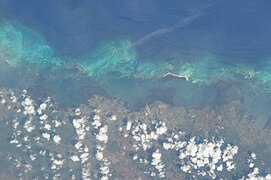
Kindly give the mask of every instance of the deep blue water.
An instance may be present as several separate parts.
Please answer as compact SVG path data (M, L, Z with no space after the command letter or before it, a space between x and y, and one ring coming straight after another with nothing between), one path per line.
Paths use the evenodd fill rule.
M160 59L164 61L170 61L177 58L192 59L206 53L214 54L222 61L227 64L234 64L238 61L245 64L261 65L261 62L271 57L271 22L271 1L236 1L232 0L226 1L179 1L175 0L167 1L160 0L152 1L133 1L115 0L111 1L63 0L54 1L40 0L28 0L24 1L16 0L0 0L0 16L2 20L14 20L41 34L44 38L55 50L59 56L68 57L74 57L73 60L90 52L101 43L121 39L129 39L133 42L139 56L149 61ZM78 104L84 102L95 93L110 97L120 97L133 106L139 106L159 100L176 105L186 105L192 107L201 108L211 104L222 104L237 99L244 98L244 104L253 110L255 116L262 116L258 127L262 127L271 114L267 109L262 110L261 106L254 107L253 102L262 103L266 106L271 106L271 102L260 96L253 97L253 92L244 85L236 83L230 84L211 86L191 85L190 83L171 80L163 80L157 81L145 80L117 79L99 84L85 77L69 71L57 72L48 71L41 74L37 72L9 69L1 65L1 76L0 80L2 86L27 88L38 94L48 94L64 104ZM12 77L11 74L15 74L21 78Z
M46 40L56 48L60 54L67 56L74 56L81 55L89 51L102 41L107 41L111 39L126 38L136 41L145 36L153 32L165 29L173 28L166 32L154 36L145 42L136 46L142 56L153 57L166 57L169 59L180 55L185 56L188 54L196 54L204 51L213 53L223 57L225 61L231 61L232 57L240 57L242 61L258 61L270 56L271 52L271 42L270 38L271 26L269 22L271 18L271 2L266 0L264 1L236 1L232 0L226 1L181 1L175 0L165 1L161 0L153 1L135 1L115 0L111 1L81 0L76 1L68 0L49 1L33 0L22 1L18 0L0 0L1 18L11 19L15 19L32 28L42 33ZM172 27L177 23L190 16L197 13L201 15L184 26L178 27Z
M159 101L176 106L184 106L187 110L207 108L220 113L224 108L235 116L235 107L224 107L234 101L240 102L242 111L237 111L240 124L247 123L250 127L258 129L259 136L266 147L253 147L259 142L241 146L247 152L250 146L260 152L258 161L261 165L267 167L270 161L267 157L269 144L262 138L271 128L271 60L271 0L208 0L204 1L186 0L136 0L132 1L124 0L0 0L0 38L4 37L4 41L0 40L0 88L5 87L17 89L27 89L33 98L45 98L49 96L58 104L65 109L87 103L88 99L96 95L100 95L110 98L118 98L122 100L133 110L137 111L144 106ZM137 69L140 63L148 65L142 67L160 67L155 65L160 63L165 66L166 62L174 67L168 72L176 70L174 65L184 67L182 63L190 62L199 73L194 76L202 75L203 83L193 82L194 75L186 82L183 78L165 77L161 76L149 78L147 73L144 77L136 78L137 73L122 77L121 71L126 69L121 67L115 71L111 71L107 61L103 62L107 56L111 57L124 58L123 63L115 63L120 66ZM12 67L4 57L1 51L6 48L12 49L13 42L4 36L21 40L15 34L31 40L25 42L34 45L28 59L35 57L39 61L56 59L73 66L61 66L55 69L56 63L40 63L22 60L22 65ZM91 55L102 62L101 70L110 71L98 80L84 72L80 71L79 65L88 61ZM105 52L102 45L125 40L130 43L131 47L113 46L113 51ZM17 25L12 33L1 33L2 21L12 22ZM4 129L0 134L0 142L6 148L0 150L0 158L2 152L9 151L8 142L1 137L8 129ZM225 139L235 144L253 137L246 137L240 140L234 133L239 127L233 130L232 139ZM127 48L135 53L137 62L131 61L136 67L126 65L130 63L132 53L125 56ZM216 121L203 110L202 115L208 117L209 122L217 121L219 126L219 117ZM50 48L34 52L45 45ZM223 77L217 81L211 81L219 75ZM253 122L246 120L251 114L253 118ZM180 77L186 69L179 69ZM52 57L47 58L48 51L52 52ZM229 69L235 65L239 67L234 70ZM221 74L217 73L215 69L221 70ZM226 126L225 131L232 133ZM46 55L39 56L39 51ZM246 77L251 72L253 77ZM249 164L244 159L242 163ZM16 34L16 30L23 32ZM260 173L266 174L262 169ZM204 127L199 130L205 131ZM67 63L62 61L73 61ZM178 129L184 127L174 127Z

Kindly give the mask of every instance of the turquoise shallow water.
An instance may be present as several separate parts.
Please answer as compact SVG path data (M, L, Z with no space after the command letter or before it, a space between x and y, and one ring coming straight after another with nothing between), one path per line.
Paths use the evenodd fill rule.
M104 176L110 170L109 178L138 179L141 173L148 179L156 175L153 170L165 169L167 179L195 179L194 173L207 178L238 179L253 172L256 177L271 177L269 156L271 151L270 141L271 129L271 42L269 36L271 32L270 13L271 3L267 1L207 1L201 2L172 0L128 1L76 0L40 1L0 0L0 130L0 179L8 179L3 172L25 179L47 178L52 179L57 176L83 179L88 170L94 179ZM219 148L208 142L216 142ZM58 170L56 164L64 164ZM187 173L189 167L195 170ZM15 165L21 161L23 166ZM29 172L23 168L32 168ZM179 177L181 171L185 176ZM15 171L9 173L10 168ZM236 152L236 157L231 159ZM218 176L213 176L214 171ZM206 177L205 171L209 173Z
M224 59L210 53L203 53L192 56L182 56L169 61L161 59L157 59L151 60L142 58L131 40L123 39L103 42L93 50L81 56L73 57L62 56L38 33L15 21L2 21L0 28L0 46L2 69L1 83L9 88L13 86L30 89L34 92L41 94L53 96L62 103L67 105L80 103L84 102L94 94L101 94L108 97L118 97L124 100L134 107L140 107L146 104L159 100L175 105L185 105L190 107L201 108L207 105L217 104L221 104L231 100L240 99L244 99L244 102L259 119L258 127L263 127L266 121L270 115L268 109L259 108L261 110L254 109L254 98L258 104L265 103L264 107L268 107L271 103L264 98L270 98L271 66L269 59L257 63L253 62L247 63L226 63L222 61Z

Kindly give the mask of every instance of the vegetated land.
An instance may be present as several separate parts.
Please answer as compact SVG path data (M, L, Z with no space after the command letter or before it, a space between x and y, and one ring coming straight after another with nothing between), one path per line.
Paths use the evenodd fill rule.
M266 127L262 131L251 128L254 118L246 109L240 108L240 101L233 101L228 104L214 107L209 106L202 109L190 109L181 106L175 107L159 102L146 106L139 111L134 111L125 105L120 99L108 99L97 95L81 106L64 109L49 98L32 97L26 90L19 90L0 88L0 122L1 126L0 141L1 149L0 156L1 160L0 169L1 177L29 179L78 179L101 178L138 179L161 178L174 179L198 177L221 178L263 177L270 178L270 160L265 159L271 155L270 127Z

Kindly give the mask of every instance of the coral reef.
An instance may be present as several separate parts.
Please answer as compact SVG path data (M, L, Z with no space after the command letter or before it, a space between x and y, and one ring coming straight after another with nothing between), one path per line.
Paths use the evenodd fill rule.
M46 41L37 33L19 24L8 22L2 22L0 25L0 50L1 58L14 67L29 64L37 65L41 68L50 68L71 69L76 68L81 72L96 80L102 80L114 76L117 78L122 78L159 79L168 75L189 81L193 83L211 85L221 81L231 82L230 81L244 82L263 89L262 91L270 91L271 72L270 74L271 65L268 60L263 63L258 65L246 64L225 64L219 61L219 57L209 54L187 60L185 59L175 59L169 63L162 60L156 61L144 60L139 57L130 40L120 40L107 43L102 43L95 49L84 56L73 59L66 58L58 56Z

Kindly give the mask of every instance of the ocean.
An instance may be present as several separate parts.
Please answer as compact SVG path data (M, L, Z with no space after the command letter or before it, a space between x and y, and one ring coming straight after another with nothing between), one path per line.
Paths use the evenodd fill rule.
M3 32L1 41L2 51L11 46L17 46L10 49L10 53L2 56L13 68L1 64L1 85L8 87L19 87L31 90L36 93L50 94L64 105L79 104L87 101L93 94L97 93L108 97L121 98L133 107L138 108L158 100L175 105L184 105L196 108L201 108L207 105L223 104L228 101L240 98L249 103L251 98L261 99L262 96L269 98L269 74L271 47L271 41L269 37L271 26L267 19L271 17L269 10L271 3L267 2L223 1L196 3L192 1L172 1L168 3L161 1L150 2L106 1L35 1L29 1L23 2L15 1L1 1L1 27ZM163 78L166 73L173 73L178 76L191 78L189 82L176 78L169 77ZM263 119L260 127L264 127L265 121L270 114L268 109ZM5 77L9 74L18 74L14 80L12 76ZM250 76L257 77L250 81ZM14 54L22 55L15 58ZM256 86L256 90L250 86ZM267 106L271 105L267 100Z
M54 163L53 154L57 152L56 159L66 158L64 168L57 171L69 179L72 175L67 173L69 167L74 165L69 156L75 157L74 152L79 153L74 148L75 142L81 142L79 123L89 124L86 146L94 152L89 157L91 162L97 162L97 166L91 165L90 170L94 178L102 177L101 162L97 156L99 150L97 144L107 141L107 129L110 141L108 146L113 159L134 140L133 147L138 143L132 131L126 134L131 128L140 129L147 134L142 141L149 137L152 144L145 154L150 162L159 156L159 147L166 155L168 164L174 162L171 158L178 154L178 163L181 158L181 150L167 154L166 150L170 149L170 139L189 144L187 152L193 154L190 146L214 144L225 153L216 167L209 164L207 169L217 168L216 174L222 166L229 171L233 168L239 172L234 175L223 171L221 177L236 179L253 171L254 161L263 169L271 163L266 157L270 154L270 143L266 137L270 137L271 121L271 22L271 1L220 1L152 0L148 1L104 0L58 0L54 1L44 0L0 0L0 126L0 144L6 148L0 150L0 160L19 162L20 157L35 167L29 176L19 169L10 174L20 177L42 177L46 174L51 177L58 175L48 166L43 168L44 174L40 174L40 165ZM187 163L190 159L175 165L172 172L178 174L180 167L186 177L193 177L186 174ZM79 177L83 171L81 165L70 171L74 176ZM234 159L240 167L235 168L229 156L236 154L239 146L240 155ZM5 176L6 169L4 163L0 163L0 179ZM132 157L136 159L137 148L134 152L127 151L128 159ZM38 155L42 158L47 158L48 162L32 160ZM51 154L40 150L43 143ZM268 171L261 170L260 175L269 177ZM32 131L30 125L32 121L38 129ZM118 166L111 166L118 171L125 174ZM251 150L256 152L259 159L255 159ZM138 168L131 162L128 167ZM155 132L157 136L149 134L149 130ZM112 177L130 177L118 175L119 172ZM145 147L144 143L135 148ZM125 143L125 137L131 138ZM208 177L214 177L210 171ZM181 133L185 130L191 134ZM124 150L121 158L126 155ZM193 138L192 133L198 133ZM17 144L16 148L11 144Z

